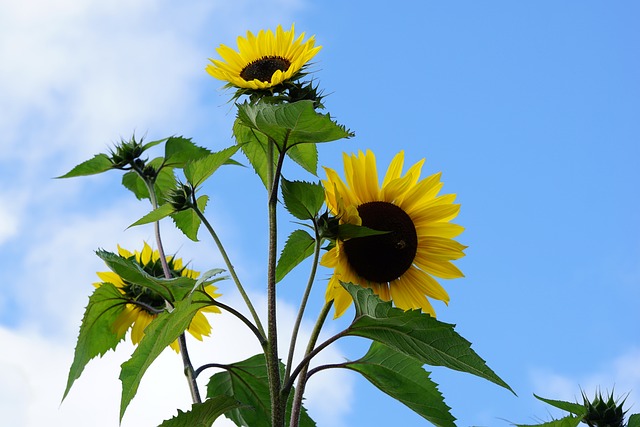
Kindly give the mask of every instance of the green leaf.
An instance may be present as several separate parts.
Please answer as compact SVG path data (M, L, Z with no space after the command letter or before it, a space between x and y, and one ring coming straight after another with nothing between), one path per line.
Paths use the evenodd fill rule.
M117 335L113 328L114 323L124 308L126 300L123 299L123 295L112 283L103 283L100 287L96 288L90 298L83 317L72 363L68 377L67 385L63 397L64 401L75 380L79 378L84 368L90 360L97 356L102 356L109 350L114 349L123 338L125 334Z
M135 222L128 227L129 228L140 225L156 222L170 215L175 212L175 208L169 203L165 203L165 204L154 210L150 212Z
M206 284L214 283L218 281L227 279L227 276L220 277L213 280L208 280L211 278L226 271L226 270L218 268L214 268L207 271L199 276L194 286L194 289L201 285Z
M162 201L166 200L168 191L176 187L177 182L175 176L173 168L164 166L163 165L164 158L158 157L149 162L148 165L153 167L159 171L154 183L154 189L158 200ZM134 171L129 171L123 175L122 180L123 186L133 192L138 200L149 199L149 194L148 189L143 179Z
M586 415L587 410L584 405L579 404L570 402L550 399L547 399L534 394L535 398L548 404L552 406L563 410L569 412L573 414L581 417Z
M195 145L190 138L178 137L169 137L165 146L165 165L173 167L182 168L189 162L208 156L211 152L206 148Z
M201 224L201 220L193 209L188 209L178 212L174 212L171 216L177 228L181 230L188 238L196 242L198 241L197 236L199 228ZM199 211L204 212L209 198L205 195L201 195L196 201Z
M104 250L99 250L95 252L107 265L112 271L120 276L125 281L153 290L166 300L172 303L183 298L188 293L193 289L195 283L194 279L182 276L170 279L158 278L152 276L145 272L139 264L135 261Z
M197 403L193 404L191 410L186 412L178 411L178 415L169 420L163 422L159 427L211 427L215 420L221 415L231 410L238 408L242 405L234 399L227 396L216 396L215 398L209 399L202 403Z
M450 413L450 408L445 404L444 399L437 386L430 378L429 373L423 369L421 363L383 344L374 341L366 355L357 361L348 363L345 367L360 373L376 387L393 398L401 402L421 416L437 426L442 427L455 427L455 418Z
M142 339L134 351L130 359L122 364L120 379L122 383L122 391L120 411L120 420L121 420L129 404L137 392L140 382L148 368L158 356L188 328L197 311L212 304L209 298L200 292L187 295L183 300L175 302L174 309L170 312L166 311L158 315L146 328Z
M563 418L546 422L541 424L529 425L519 424L515 424L516 427L577 427L581 422L581 417L568 416Z
M316 144L300 144L289 147L285 153L293 160L306 170L315 176L317 176L318 153Z
M312 183L301 181L289 181L282 177L281 183L281 187L284 204L287 210L295 217L302 220L314 219L324 203L324 187L320 184Z
M238 119L236 119L233 126L233 131L237 144L241 146L243 153L247 158L254 169L264 184L265 188L269 188L268 177L268 171L267 146L268 140L265 135L245 125ZM274 156L274 170L277 162L276 156Z
M225 415L239 426L256 427L271 427L271 414L268 378L265 358L262 353L243 361L226 366L226 370L215 374L211 377L207 387L207 397L212 398L222 395L229 396L248 406L231 410ZM306 410L302 408L299 427L315 427L315 423L308 415ZM294 391L289 394L289 400L287 404L287 413L285 418L288 426ZM281 374L284 374L284 364L280 364Z
M354 134L331 119L329 115L317 113L313 107L313 101L305 100L292 103L280 104L255 103L257 104L245 103L238 105L238 117L243 124L266 135L276 143L281 151L297 144L306 143L319 143L332 141L353 136Z
M63 175L56 177L57 178L67 178L92 175L101 173L113 168L113 164L107 154L102 154L95 155L92 159L82 162Z
M627 427L640 427L640 414L634 414L629 417Z
M347 283L341 283L353 298L356 310L355 319L346 331L347 335L359 336L378 341L425 364L444 367L473 374L513 391L503 380L499 378L471 348L469 342L454 331L454 325L444 323L419 310L404 310L392 307L391 302L384 302L370 289Z
M187 163L184 169L185 176L190 184L195 188L197 187L214 173L217 169L228 161L233 154L235 154L240 147L236 145L193 161Z
M309 233L303 230L296 230L290 234L280 256L276 268L276 282L278 282L282 279L294 268L313 253L315 240Z

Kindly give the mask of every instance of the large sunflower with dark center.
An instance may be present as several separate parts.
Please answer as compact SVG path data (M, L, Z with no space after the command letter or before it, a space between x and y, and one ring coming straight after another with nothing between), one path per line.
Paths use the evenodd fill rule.
M387 232L383 234L337 241L335 246L322 257L321 265L335 269L326 290L326 301L334 301L335 317L342 316L353 300L339 282L349 282L371 288L384 300L390 300L401 309L418 309L435 316L435 312L429 300L434 299L448 303L449 295L434 277L448 279L462 277L462 272L451 262L464 256L463 251L466 247L453 239L463 231L463 227L450 222L459 213L459 204L454 204L455 194L438 195L441 188L440 173L420 179L423 160L413 165L403 175L404 152L398 153L391 162L380 186L375 157L371 151L354 155L343 154L345 173L344 182L334 169L326 168L327 178L324 183L327 206L342 222L365 226L372 229Z
M134 345L138 344L144 335L144 330L159 313L166 308L166 303L161 296L148 288L130 283L114 272L97 272L98 277L103 281L93 285L99 287L104 283L111 283L119 289L125 301L124 308L113 325L114 332L119 336L124 335L131 327L131 339ZM129 259L134 259L149 275L160 278L165 278L160 259L159 251L153 251L145 241L142 251L131 252L118 246L118 252L120 256ZM200 341L205 336L209 336L212 328L203 313L208 312L221 313L218 307L210 306L199 310L193 318L187 330L193 336ZM183 267L182 259L167 256L167 262L173 277L183 276L196 279L200 273ZM204 290L213 298L220 297L214 292L218 289L212 285L207 285ZM170 346L177 352L180 350L176 339Z
M313 36L304 42L304 33L295 38L293 24L289 31L284 31L280 25L276 29L275 35L271 30L261 30L255 37L251 32L247 32L246 38L241 36L237 38L238 51L222 44L217 50L222 60L209 59L212 63L206 66L206 70L211 76L227 82L233 86L248 89L267 89L278 85L294 77L317 53L322 47L314 47L315 41Z

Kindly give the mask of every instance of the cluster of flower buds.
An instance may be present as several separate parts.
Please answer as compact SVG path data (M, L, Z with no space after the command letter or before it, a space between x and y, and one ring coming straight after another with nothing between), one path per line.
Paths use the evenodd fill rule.
M605 400L599 391L593 401L590 401L583 392L583 399L586 413L583 417L582 421L591 427L625 427L624 420L626 411L623 411L624 400L618 404L618 403L613 397L613 393Z

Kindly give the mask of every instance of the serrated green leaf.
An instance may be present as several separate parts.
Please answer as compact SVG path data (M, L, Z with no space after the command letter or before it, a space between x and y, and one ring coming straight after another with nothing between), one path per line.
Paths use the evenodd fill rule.
M471 343L455 332L454 325L444 323L419 310L406 311L392 307L391 302L382 301L372 290L348 283L341 283L351 295L354 301L356 312L355 320L346 331L347 335L359 336L378 341L425 364L444 367L468 373L484 378L513 392L511 388L488 367L483 359L478 356L471 348Z
M308 220L314 218L321 208L324 202L324 187L320 184L312 183L301 181L289 181L282 177L281 183L281 187L284 205L289 212L295 217L302 220Z
M196 242L198 241L197 236L199 228L201 224L201 220L193 209L188 209L178 212L174 212L171 216L177 228L183 232L188 238ZM205 195L202 195L196 200L199 211L204 212L209 198Z
M112 169L113 164L108 156L103 153L96 155L92 158L77 165L68 172L66 174L56 177L58 179L92 175L101 173Z
M579 404L565 401L549 399L541 397L535 394L534 393L534 397L539 400L559 409L569 412L573 414L581 417L586 415L587 410L584 405Z
M74 354L74 358L70 369L66 388L62 400L66 397L75 380L79 378L88 362L96 356L102 356L109 350L114 349L120 341L124 338L125 334L117 335L113 327L116 320L124 308L126 300L123 298L123 294L112 284L104 283L94 291L90 298L83 317Z
M122 385L122 391L120 411L120 420L121 420L129 404L137 392L140 382L148 368L158 356L188 328L197 311L212 304L209 298L200 293L188 294L184 299L174 303L174 309L170 312L166 311L158 315L146 328L142 339L134 351L130 359L122 364L120 378Z
M315 176L317 176L318 153L316 144L298 144L288 148L286 153L289 157L306 170Z
M229 365L225 371L214 374L207 385L207 398L223 395L229 396L243 403L246 407L235 409L225 415L239 426L254 427L271 427L271 412L267 371L265 358L262 353L243 361ZM299 427L315 427L315 423L309 416L303 406L301 413ZM293 398L292 390L287 406L286 425L288 425ZM280 363L281 374L284 374L284 365Z
M630 416L629 417L627 427L640 427L640 414L634 414Z
M125 258L113 253L99 249L96 253L107 265L112 271L120 276L124 281L150 289L157 293L166 300L172 303L181 299L194 288L195 280L191 278L182 276L170 279L158 278L152 276L145 272L139 264L133 260Z
M313 101L305 100L292 103L282 104L255 103L257 104L246 103L238 105L238 117L244 125L259 131L275 141L281 151L296 144L307 143L319 143L332 141L353 136L351 132L331 119L329 115L317 113L313 107Z
M231 156L235 154L240 147L236 145L217 152L213 153L201 158L187 163L184 169L185 176L190 184L195 188L197 187L208 178L221 166L227 163Z
M374 341L366 355L357 361L348 363L345 367L360 373L376 387L393 398L406 405L415 412L435 425L441 427L455 427L455 419L450 412L450 407L445 404L444 399L437 386L430 378L429 373L423 369L420 362L381 343Z
M207 156L212 153L208 149L198 146L192 142L190 138L178 137L169 137L165 145L165 165L172 167L183 168L188 162L197 160Z
M276 282L278 282L285 277L288 273L305 259L313 254L315 239L304 230L296 230L289 235L281 254L276 267Z
M547 422L540 424L531 425L527 424L515 424L516 427L577 427L581 422L581 418L579 417L568 416L563 418Z
M268 177L268 172L267 145L268 141L267 137L263 134L242 124L240 120L236 119L233 126L233 131L237 144L241 145L241 149L256 173L260 178L264 184L265 188L269 188ZM274 155L274 162L273 167L275 168L277 160Z
M227 396L216 396L215 398L209 399L202 403L197 403L193 404L191 410L186 412L178 410L178 415L169 420L164 421L159 427L211 427L215 420L224 413L242 406L239 402L232 398Z
M140 225L156 222L170 215L175 212L175 208L169 203L165 203L165 204L154 210L150 212L135 222L131 224L128 228Z

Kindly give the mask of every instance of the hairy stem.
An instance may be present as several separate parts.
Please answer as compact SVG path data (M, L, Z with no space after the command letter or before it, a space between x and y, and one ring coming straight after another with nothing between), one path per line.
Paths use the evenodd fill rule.
M298 375L298 381L294 396L291 412L290 427L297 427L299 423L302 401L308 377L309 364L312 358L320 351L344 335L344 331L329 339L316 348L315 346L323 325L330 310L333 304L333 300L325 304L317 320L308 343L304 358L288 379L287 377L287 382L283 388L284 391L291 388L294 380Z
M298 335L301 322L303 318L307 303L315 278L322 241L318 234L317 227L315 227L315 234L314 257L308 281L301 303L295 323L293 328L286 367L285 379L288 379L290 374Z
M260 338L261 342L265 340L266 335L263 326L257 313L237 274L233 265L219 237L208 220L198 208L195 202L192 207L208 231L214 241L237 288L252 316L256 326L260 334Z
M188 353L184 331L178 338L179 348L183 362L184 372L188 382L193 403L201 403L201 399L193 366ZM166 257L162 243L159 222L157 220L154 224L156 242L163 271L165 278L170 279L172 275L167 262ZM154 210L158 208L158 202L153 181L145 176L138 168L133 169L138 173L145 183L149 194L151 203ZM169 301L166 305L170 306Z

